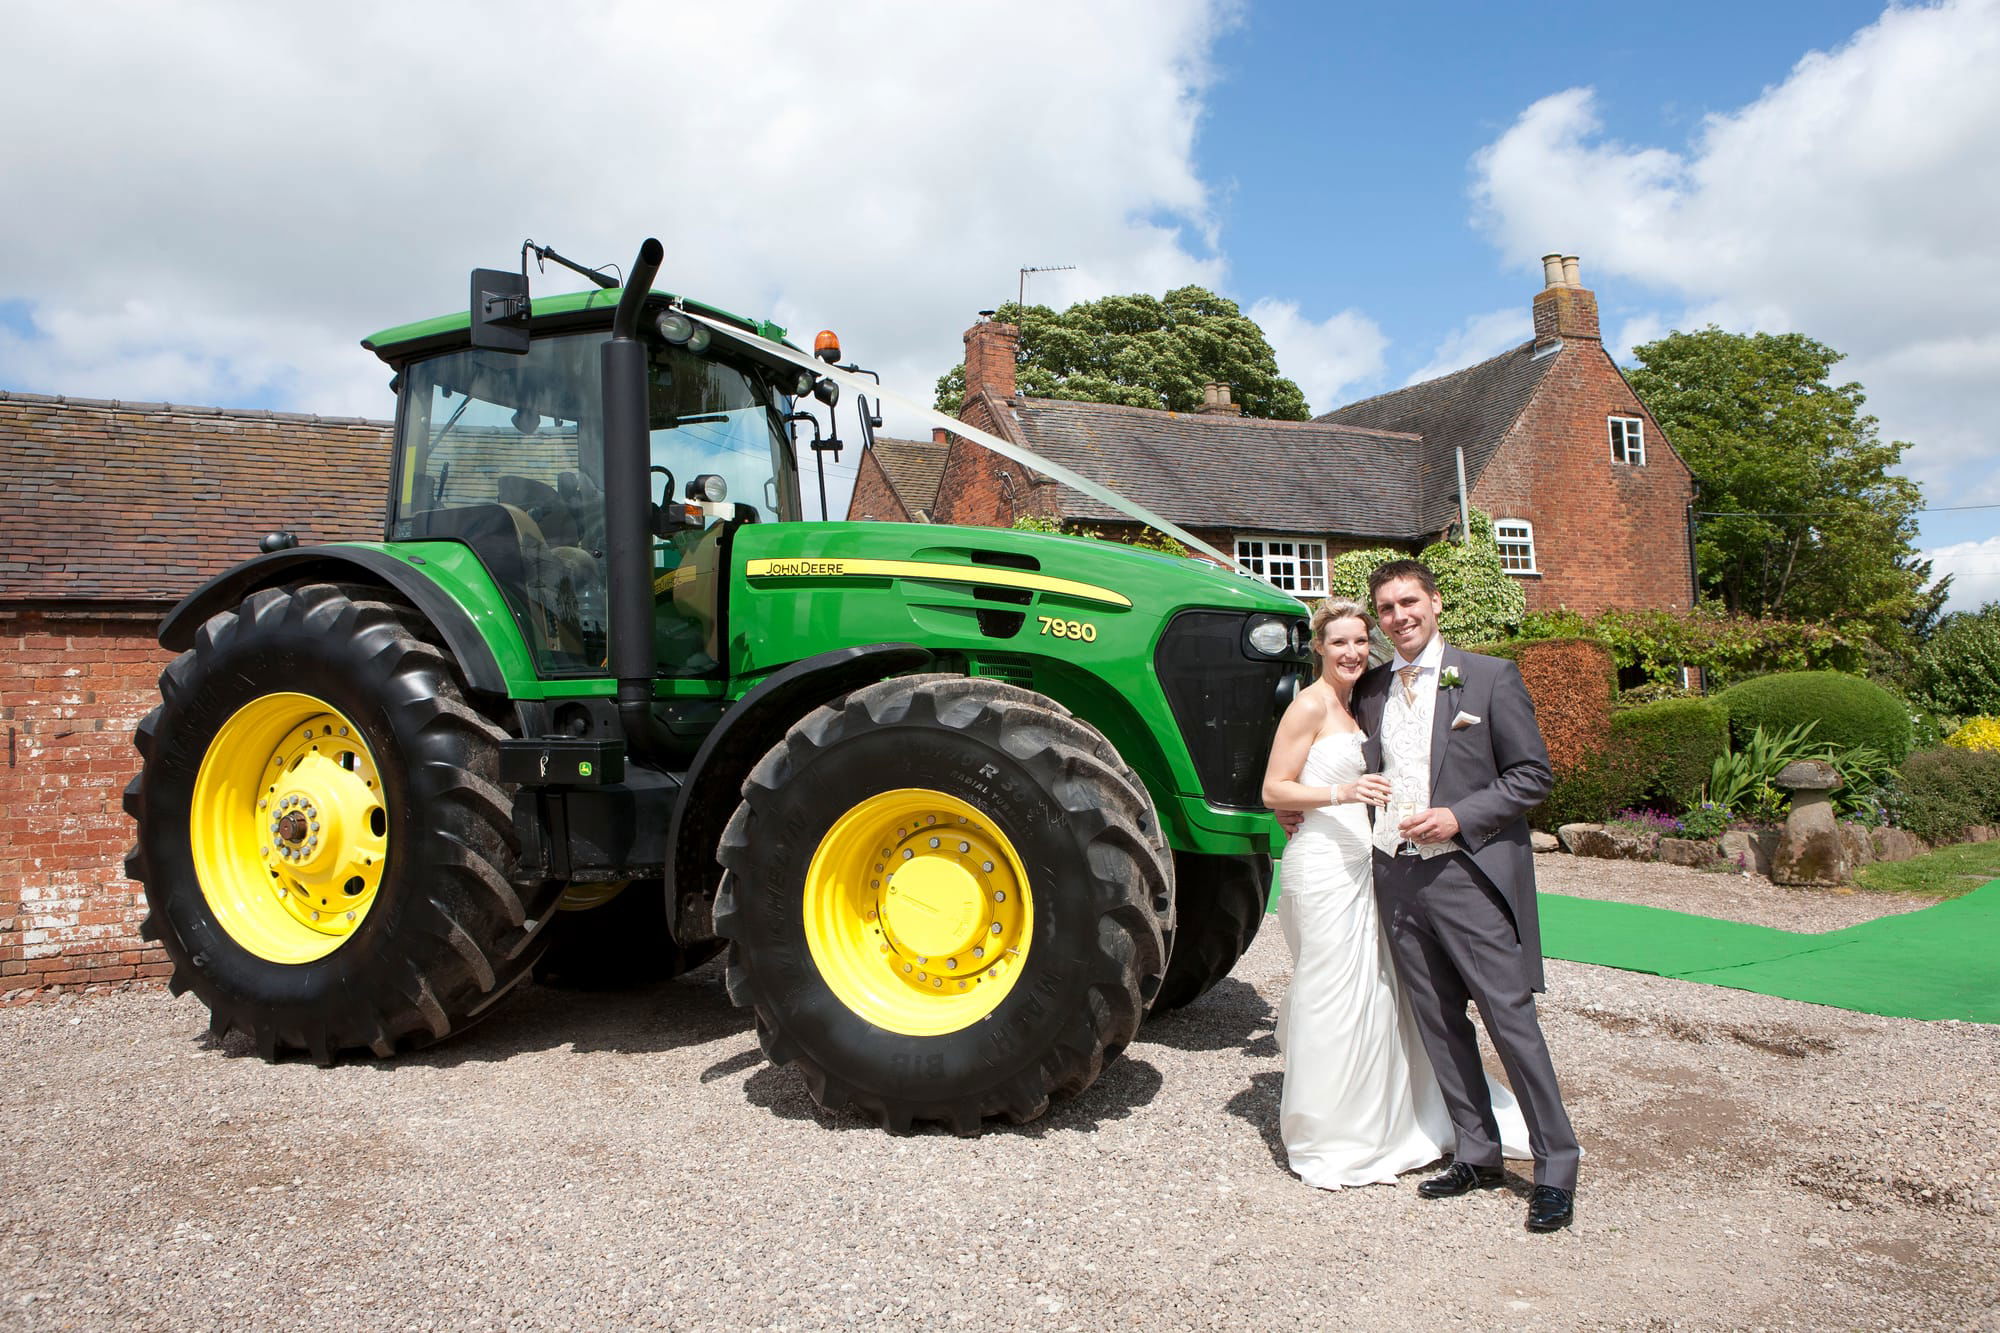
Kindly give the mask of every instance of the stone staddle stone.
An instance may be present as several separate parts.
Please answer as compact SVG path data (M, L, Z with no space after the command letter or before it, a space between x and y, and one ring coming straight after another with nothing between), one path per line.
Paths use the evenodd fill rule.
M1830 801L1830 794L1842 784L1837 769L1822 760L1801 760L1788 765L1777 776L1775 784L1792 792L1791 808L1772 859L1772 879L1778 883L1799 886L1835 886L1850 881L1854 865Z

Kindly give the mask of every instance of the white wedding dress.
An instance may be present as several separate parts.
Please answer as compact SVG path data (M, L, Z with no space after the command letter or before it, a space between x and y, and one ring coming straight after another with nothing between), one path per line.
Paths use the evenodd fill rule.
M1283 854L1279 919L1294 962L1291 984L1278 1012L1276 1036L1286 1059L1279 1126L1291 1167L1307 1184L1329 1189L1394 1181L1397 1175L1434 1162L1455 1147L1455 1131L1394 965L1372 890L1372 851L1366 806L1348 803L1309 811ZM1326 736L1312 745L1299 781L1310 786L1333 786L1363 775L1360 732ZM1505 1157L1530 1159L1526 1125L1511 1092L1488 1076Z

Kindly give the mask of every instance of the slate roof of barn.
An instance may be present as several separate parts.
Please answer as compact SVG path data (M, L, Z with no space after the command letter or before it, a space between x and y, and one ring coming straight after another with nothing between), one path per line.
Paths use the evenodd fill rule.
M60 602L175 602L209 577L258 553L258 540L273 530L292 530L302 543L381 539L391 453L392 424L365 419L0 392L0 602L42 604Z

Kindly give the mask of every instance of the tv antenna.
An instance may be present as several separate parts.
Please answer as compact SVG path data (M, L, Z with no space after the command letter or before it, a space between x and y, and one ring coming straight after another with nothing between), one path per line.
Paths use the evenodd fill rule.
M1042 266L1024 266L1019 269L1019 284L1017 292L1017 305L1025 305L1025 281L1027 274L1036 273L1074 270L1078 266L1070 264L1068 265Z

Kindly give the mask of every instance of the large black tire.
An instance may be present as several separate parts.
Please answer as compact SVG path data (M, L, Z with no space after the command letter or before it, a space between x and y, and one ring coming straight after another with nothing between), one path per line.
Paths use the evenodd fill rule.
M1155 1012L1183 1007L1199 998L1229 974L1254 939L1266 913L1272 879L1271 857L1260 855L1204 855L1176 851L1174 857L1178 922L1167 973L1154 1004Z
M543 929L560 885L510 883L515 856L510 794L498 782L499 727L468 706L454 662L416 633L422 624L407 606L368 600L373 590L313 584L261 591L209 620L159 679L163 702L140 725L134 738L145 762L124 795L139 832L126 872L144 884L150 910L141 932L165 946L175 994L191 989L210 1010L215 1034L246 1033L266 1059L295 1048L326 1064L343 1050L362 1048L381 1056L444 1038L475 1020L527 974L544 941ZM281 810L297 821L274 833Z
M535 970L539 982L579 990L607 990L642 986L671 980L711 960L726 947L722 940L705 940L684 949L674 938L667 922L665 886L659 878L632 882L599 905L581 909L560 906L548 928L549 944Z
M755 1011L764 1052L774 1064L795 1066L822 1109L854 1108L896 1133L927 1121L975 1135L988 1115L1023 1123L1044 1113L1052 1096L1081 1093L1132 1038L1165 970L1164 924L1172 919L1173 882L1150 797L1103 736L1046 697L993 681L948 675L895 678L854 692L802 719L755 767L720 844L724 877L714 912L717 932L731 941L727 978L732 1000Z

